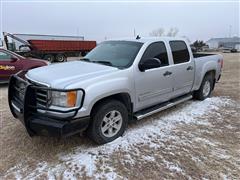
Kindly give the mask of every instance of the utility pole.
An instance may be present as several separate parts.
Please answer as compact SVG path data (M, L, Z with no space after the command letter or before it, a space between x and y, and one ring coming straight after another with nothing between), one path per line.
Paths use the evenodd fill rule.
M232 25L230 25L229 28L229 36L231 39L232 29Z
M134 27L134 37L136 37L136 32Z

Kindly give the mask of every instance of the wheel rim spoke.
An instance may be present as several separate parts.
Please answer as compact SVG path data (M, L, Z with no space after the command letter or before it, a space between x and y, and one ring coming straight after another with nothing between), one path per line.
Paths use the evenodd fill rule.
M114 118L115 116L116 111L111 111L110 114L110 118Z
M114 128L110 127L108 129L108 134L111 135L113 134L113 129Z
M210 91L210 82L208 81L206 81L203 87L203 96L205 97L209 95Z
M117 116L113 119L113 123L115 123L121 120L123 118L119 115Z
M119 128L119 124L115 123L112 125L113 128L118 129Z
M103 120L103 122L108 123L109 119L105 116Z
M106 123L102 128L102 132L106 132L109 128L109 124Z
M123 118L122 120L122 116L120 112L116 110L111 110L113 111L108 112L103 118L101 125L101 131L104 136L108 137L112 137L116 135L119 131L121 129Z

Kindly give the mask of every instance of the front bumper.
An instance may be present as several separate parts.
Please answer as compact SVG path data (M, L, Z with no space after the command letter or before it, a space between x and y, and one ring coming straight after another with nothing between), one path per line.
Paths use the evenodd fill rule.
M36 92L40 90L50 91L54 89L52 89L47 87L37 86L31 83L24 79L24 75L21 75L22 72L19 74L11 76L9 84L8 95L8 99L9 105L11 112L15 118L19 119L25 127L27 131L30 136L36 135L51 136L55 136L59 137L64 136L68 136L80 132L84 130L88 127L90 121L90 117L74 118L76 114L81 107L75 108L68 110L62 110L50 109L47 105L46 107L40 106L37 102ZM19 87L18 84L24 84L24 87ZM51 115L57 112L58 116ZM71 114L67 117L66 114ZM48 112L54 112L52 113L46 113Z

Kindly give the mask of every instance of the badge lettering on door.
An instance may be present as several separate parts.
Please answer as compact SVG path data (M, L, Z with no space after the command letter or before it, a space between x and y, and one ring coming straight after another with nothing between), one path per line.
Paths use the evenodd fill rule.
M11 66L7 65L6 66L4 65L0 65L0 70L13 70L11 71L15 70L15 66Z

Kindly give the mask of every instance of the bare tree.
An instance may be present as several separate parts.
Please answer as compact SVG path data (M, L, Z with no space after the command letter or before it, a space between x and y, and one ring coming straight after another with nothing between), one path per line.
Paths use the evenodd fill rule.
M159 28L155 30L154 30L148 34L151 36L156 36L154 37L163 36L165 30L163 28Z
M165 30L163 28L159 28L150 32L149 35L152 36L158 37L159 36L163 36L167 35L168 36L175 37L178 33L179 32L178 28L174 27L176 28L170 28L168 32L165 34Z
M168 31L167 36L175 37L178 33L179 32L178 28L174 27L176 28L170 28L169 33Z

